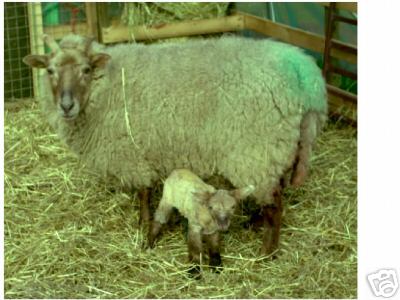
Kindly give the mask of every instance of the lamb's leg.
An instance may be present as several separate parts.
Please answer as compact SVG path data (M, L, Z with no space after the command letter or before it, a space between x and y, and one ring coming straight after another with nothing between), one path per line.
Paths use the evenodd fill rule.
M162 225L160 222L153 220L151 223L151 224L148 235L148 246L149 248L153 248L157 239L162 228L163 223Z
M154 216L154 220L151 223L150 229L148 235L148 247L153 248L156 240L158 237L163 225L167 223L169 219L173 209L173 207L167 204L167 202L162 198L156 211Z
M277 249L279 241L282 213L282 180L276 187L273 193L273 197L274 203L269 205L264 206L263 210L264 226L264 231L262 251L263 255L268 255Z
M208 247L209 253L209 264L212 269L217 273L221 272L222 270L222 262L220 252L220 237L219 232L217 232L209 235L205 235L205 239Z
M140 203L140 211L139 222L139 226L144 226L149 224L150 218L150 201L151 189L149 188L142 188L138 193L138 195Z
M189 258L189 262L193 264L193 265L189 270L189 276L193 277L198 280L201 276L200 271L201 256L202 250L202 236L199 230L195 230L189 223L188 238L188 246Z

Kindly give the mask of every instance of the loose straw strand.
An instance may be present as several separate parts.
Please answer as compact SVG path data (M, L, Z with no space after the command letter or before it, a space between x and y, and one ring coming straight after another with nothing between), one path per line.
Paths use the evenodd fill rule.
M126 94L125 89L125 72L124 68L121 68L122 84L122 90L124 102L125 121L126 123L127 130L134 145L138 148L139 148L137 144L136 144L133 136L132 131L130 124L129 116L127 108Z

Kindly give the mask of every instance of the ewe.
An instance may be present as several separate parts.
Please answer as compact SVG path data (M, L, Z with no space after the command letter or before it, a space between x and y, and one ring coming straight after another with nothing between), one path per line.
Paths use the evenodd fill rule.
M215 174L222 175L236 187L254 185L254 195L263 212L265 231L263 239L263 253L269 254L277 247L282 213L281 192L281 178L293 167L292 184L301 184L305 178L312 145L326 118L327 107L325 83L315 62L296 47L270 40L256 40L237 37L188 41L184 43L155 45L127 44L106 47L79 36L71 35L63 38L59 45L48 36L45 40L52 50L51 54L26 56L23 61L32 67L46 68L50 97L41 100L44 112L60 137L88 165L104 176L117 179L118 184L141 191L141 220L147 222L150 216L147 190L158 180L167 176L175 169L188 168L203 179Z

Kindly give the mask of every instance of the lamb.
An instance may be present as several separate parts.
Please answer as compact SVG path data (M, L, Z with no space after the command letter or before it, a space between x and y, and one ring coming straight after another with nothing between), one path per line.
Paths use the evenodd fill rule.
M301 184L305 177L312 145L326 118L327 108L325 83L320 70L312 59L296 47L270 40L256 40L239 37L224 37L217 39L194 40L183 43L146 45L128 44L105 47L80 36L69 35L58 44L48 36L45 40L52 50L51 54L26 56L23 61L32 67L47 69L47 82L50 96L43 99L43 110L60 137L85 163L107 178L114 178L117 184L140 191L141 219L145 225L150 219L148 201L149 189L157 181L179 168L189 169L203 179L215 174L223 176L236 187L253 185L256 189L253 194L261 208L265 225L262 252L269 255L277 248L282 214L281 183L286 172L293 168L292 184Z
M149 234L148 241L149 247L153 248L156 239L163 225L167 223L173 209L176 208L183 215L187 218L189 227L188 234L188 239L189 261L194 263L194 267L190 270L192 275L199 273L200 255L202 252L202 236L207 241L209 249L209 265L213 268L222 268L222 263L220 253L219 231L227 231L229 227L231 218L233 214L238 201L247 197L255 189L252 185L243 188L230 191L220 189L216 189L212 186L205 183L196 175L187 169L178 169L173 171L165 181L164 185L162 198L154 215L154 219Z

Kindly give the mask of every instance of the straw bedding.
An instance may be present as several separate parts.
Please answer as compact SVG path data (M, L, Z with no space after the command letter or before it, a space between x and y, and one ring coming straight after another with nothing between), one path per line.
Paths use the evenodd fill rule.
M201 2L159 3L155 2L149 3L136 3L125 3L121 17L121 22L129 26L136 26L145 25L149 26L186 20L195 20L219 17L226 15L229 3L216 3L218 2L210 3Z
M187 254L184 232L184 222L178 222L166 231L154 250L142 250L145 234L138 227L138 202L135 194L129 195L103 182L79 163L77 158L63 146L39 113L37 105L33 103L19 109L5 110L5 204L5 297L10 298L150 298L154 297L187 298L355 298L357 277L357 204L356 200L357 166L357 154L356 129L331 121L320 137L314 153L309 177L304 186L297 190L287 189L284 196L284 214L280 248L275 260L259 257L262 231L244 228L249 205L244 205L238 210L228 233L224 235L223 251L224 271L219 275L213 273L204 265L203 280L197 281L186 278ZM153 202L159 202L161 185L154 192Z

